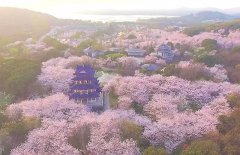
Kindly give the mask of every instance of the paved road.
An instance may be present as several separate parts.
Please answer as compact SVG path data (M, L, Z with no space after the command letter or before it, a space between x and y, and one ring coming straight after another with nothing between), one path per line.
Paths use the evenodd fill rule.
M109 93L104 93L104 100L103 98L104 106L104 111L108 110L109 109L110 109L109 97Z

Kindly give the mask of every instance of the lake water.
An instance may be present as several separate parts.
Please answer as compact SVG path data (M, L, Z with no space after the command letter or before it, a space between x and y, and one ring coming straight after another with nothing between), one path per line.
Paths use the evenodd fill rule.
M153 15L85 15L79 14L75 14L70 18L75 19L88 20L96 22L98 21L105 22L116 22L131 21L129 22L134 21L136 21L140 19L148 19L164 17L171 18L175 16L169 16Z

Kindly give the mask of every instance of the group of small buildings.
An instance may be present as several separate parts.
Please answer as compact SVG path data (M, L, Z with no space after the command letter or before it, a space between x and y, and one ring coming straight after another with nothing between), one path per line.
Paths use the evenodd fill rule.
M95 72L93 68L89 65L84 65L82 66L77 66L74 74L74 78L72 79L72 83L70 86L69 98L81 103L87 104L88 107L93 111L100 111L104 110L105 104L105 100L104 93L102 93L101 88L98 81L94 76L95 76ZM173 60L175 56L174 52L169 45L165 44L163 44L158 47L156 51L155 56L166 61L171 61ZM145 50L134 48L130 48L124 51L128 54L128 56L136 57L140 57L144 58L145 57L147 53ZM96 58L97 57L104 55L105 52L96 50L90 47L88 47L83 51L85 55ZM140 67L143 68L151 72L155 71L159 69L159 65L155 64L144 64Z
M167 61L172 61L176 55L175 54L174 50L170 46L166 44L162 44L156 49L156 53L155 54L157 57ZM121 52L126 52L128 56L137 57L145 57L147 55L147 51L139 48L130 47L132 48L128 48ZM91 47L87 47L89 48L84 49L84 51L83 51L85 55L95 58L99 57L105 54L105 52L100 50L95 50ZM117 48L110 48L109 50L113 52L119 52L119 49Z
M90 57L96 58L105 54L105 52L100 50L95 50L91 47L87 47L89 48L84 49L84 51L83 51L85 55L89 56Z
M145 56L147 52L145 50L137 48L129 48L124 51L129 55L127 56L140 57L144 57Z

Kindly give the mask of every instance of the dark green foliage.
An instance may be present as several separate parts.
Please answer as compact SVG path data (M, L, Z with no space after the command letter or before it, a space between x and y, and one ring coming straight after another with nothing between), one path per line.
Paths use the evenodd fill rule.
M68 46L64 44L63 44L56 39L51 37L46 37L46 39L45 37L43 41L49 46L52 46L53 47L57 50L65 50Z
M211 80L212 78L212 77L208 71L206 71L202 65L194 65L190 66L186 68L181 69L181 68L176 71L176 75L181 78L191 81L202 80Z
M1 109L0 114L0 128L3 128L1 127L5 124L4 123L8 121L8 117L7 119L6 115L4 115L4 114Z
M166 44L172 48L170 49L174 49L174 44L172 42L169 42Z
M127 38L128 39L136 39L137 38L134 34L130 34Z
M240 53L240 46L237 46L233 48L232 51L234 53Z
M237 127L239 128L240 126L240 109L236 109L230 116L224 116L224 115L219 117L219 124L217 124L217 128L220 133L225 134L229 132L231 130Z
M202 32L204 32L205 29L202 27L197 26L193 26L193 27L186 28L183 32L189 36L192 36L197 35Z
M197 141L193 141L182 153L182 155L219 155L220 153L220 149L217 143L214 142L209 140L201 140Z
M11 103L12 103L13 99L13 96L5 93L6 92L0 92L0 110L4 109L5 107Z
M148 48L147 51L149 53L153 53L155 50L153 46L152 46Z
M240 109L238 108L232 112L230 116L220 116L218 120L220 121L217 125L217 131L218 129L219 133L205 135L204 140L198 140L192 141L189 147L184 147L183 150L182 155L192 155L190 154L197 155L206 154L227 155L239 155L240 153Z
M212 39L206 39L202 41L201 46L205 48L205 50L209 51L216 50L217 50L218 44L216 40Z
M27 47L26 48L24 44L21 44L17 45L8 49L8 51L6 53L11 57L19 57L23 58L28 56L29 54L29 49Z
M168 65L165 67L161 73L163 76L173 76L175 74L176 70L176 68L174 64L169 64L171 65Z
M13 42L18 40L22 40L26 39L30 37L33 38L37 38L49 31L51 25L52 25L58 20L52 16L24 9L8 8L1 7L0 10L0 15L1 13L0 19L1 23L0 28L0 48L4 45L9 44L7 43Z
M178 111L182 112L187 110L191 110L191 111L195 112L201 109L202 107L200 103L194 102L187 102L189 103L178 104L177 108L178 110Z
M216 55L216 56L220 63L224 65L228 73L229 81L233 83L240 83L240 67L238 67L240 58L240 53L238 52L232 53L234 52L222 52Z
M8 59L3 61L0 65L0 75L1 73L0 80L0 91L4 91L15 96L16 97L27 97L29 90L28 90L31 83L35 81L37 76L40 72L41 64L33 61L32 60L24 59L12 58L14 59Z
M143 105L140 104L136 102L134 102L131 106L137 114L143 114L144 110L143 109Z
M203 63L209 67L213 67L214 65L219 64L219 60L214 56L212 55L204 54L200 56L197 58L198 63L199 62L202 62Z
M86 34L83 30L82 32L78 32L73 36L71 37L74 39L79 39L86 36Z
M220 123L218 125L217 123L217 128L220 133L225 134L235 127L236 123L236 119L231 117L228 117L223 115L218 118L218 119Z
M215 64L219 64L221 62L220 59L219 59L214 55L210 55L210 54L205 48L205 47L203 48L199 48L194 50L194 59L196 62L200 62L203 63L209 67L213 67Z
M11 150L13 149L25 141L29 132L30 131L36 128L40 127L41 123L42 122L38 119L34 118L22 118L24 119L14 120L7 120L2 125L0 129L0 144L3 148L4 149L2 153L2 155L9 155Z
M144 138L142 134L144 129L142 129L144 128L138 125L133 122L129 121L124 121L120 123L120 133L122 140L131 139L132 139L137 142L138 145L141 150L143 150L149 146L149 141Z
M177 43L175 46L175 47L178 51L184 53L182 52L189 51L187 52L193 51L192 47L191 46L187 44L183 44Z
M189 108L190 109L194 112L195 112L201 109L202 107L199 103L193 102L191 102L188 104Z
M0 55L0 64L4 61L4 57Z
M109 58L111 58L111 60L117 60L115 59L120 58L128 55L125 53L111 53L109 54L103 55L102 57L106 59Z
M227 134L222 137L222 142L224 145L223 149L222 154L231 155L239 155L240 153L240 128L238 123L238 127L236 127L228 132ZM238 118L239 120L239 115Z
M96 40L94 39L88 39L84 41L83 41L77 46L76 51L81 52L85 49L89 47L91 47L95 50L102 50L103 49L103 45Z
M232 93L234 94L231 94L227 96L227 100L231 108L238 107L236 108L240 108L240 94L236 93Z
M166 151L162 148L158 148L152 146L148 147L148 148L144 150L143 155L167 155Z
M81 128L73 133L68 140L69 143L74 147L78 149L86 151L87 150L86 147L88 143L90 140L90 125L83 125Z
M111 91L109 94L109 98L110 106L111 108L116 109L118 106L118 99L117 95L116 95Z
M225 34L228 34L229 32L229 30L235 30L240 28L240 20L238 19L236 20L234 20L226 22L222 22L211 24L203 24L195 25L191 27L185 29L184 32L186 34L190 36L193 36L205 31L216 31L220 29L225 29Z

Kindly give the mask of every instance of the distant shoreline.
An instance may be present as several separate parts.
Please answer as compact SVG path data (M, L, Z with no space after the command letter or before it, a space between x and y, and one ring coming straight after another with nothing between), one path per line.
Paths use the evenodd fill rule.
M146 19L163 18L172 18L177 17L179 16L175 16L157 15L119 15L121 14L106 15L88 14L74 14L69 17L69 18L74 19L85 20L95 22L127 22L133 22L139 20Z

